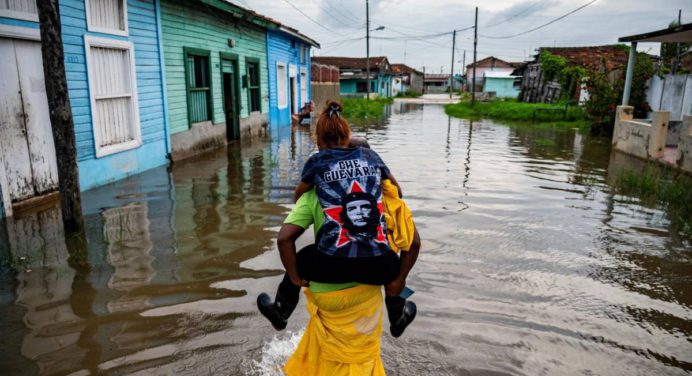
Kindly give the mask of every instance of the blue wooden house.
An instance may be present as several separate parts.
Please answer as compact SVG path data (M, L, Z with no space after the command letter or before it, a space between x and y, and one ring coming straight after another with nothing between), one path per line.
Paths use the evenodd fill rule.
M310 88L310 47L320 47L317 42L291 28L281 25L277 28L267 30L267 52L269 87L270 127L291 125L291 115L299 112L302 106L309 102L311 97Z
M74 119L81 189L85 190L166 164L169 150L169 137L167 132L160 8L160 0L59 0L69 94Z

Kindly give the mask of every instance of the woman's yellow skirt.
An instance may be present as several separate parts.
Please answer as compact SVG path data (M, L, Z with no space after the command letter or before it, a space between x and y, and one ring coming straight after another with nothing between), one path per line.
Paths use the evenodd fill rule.
M375 376L386 375L380 356L380 342L382 327L383 300L381 286L360 285L347 289L323 293L313 293L306 289L307 307L310 318L297 350L287 362L284 368L286 374L290 376L315 376L319 375L340 376Z

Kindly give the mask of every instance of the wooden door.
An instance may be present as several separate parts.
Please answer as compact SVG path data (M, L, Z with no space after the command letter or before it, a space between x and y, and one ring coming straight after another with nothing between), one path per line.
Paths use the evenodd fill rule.
M235 66L236 66L234 61L227 59L222 59L223 95L225 117L227 132L227 140L235 140L240 138L239 125L239 97L237 94L237 87L238 85Z
M6 172L9 194L13 202L19 201L57 189L57 167L44 81L40 43L28 41L0 38L0 163Z

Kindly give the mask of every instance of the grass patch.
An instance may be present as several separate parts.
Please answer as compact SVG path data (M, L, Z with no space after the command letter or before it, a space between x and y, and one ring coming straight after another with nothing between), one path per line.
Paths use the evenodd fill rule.
M473 107L470 102L464 101L454 104L445 105L445 112L451 116L475 120L476 119L487 118L512 122L531 123L534 117L534 111L538 109L565 109L564 104L527 103L513 100L497 100L488 102L477 102ZM588 128L588 123L585 118L582 108L575 106L568 106L566 115L563 119L563 113L556 111L536 111L535 124L549 124L554 127L567 127Z
M364 98L342 98L341 102L343 106L343 116L349 119L359 119L380 118L383 114L385 105L393 103L393 98L378 98L367 100Z
M642 204L650 206L660 206L666 211L673 227L688 236L692 236L692 177L678 171L650 164L642 170L623 170L617 175L614 181L614 187L617 194L637 197Z
M404 92L400 92L395 96L398 98L417 98L423 95L421 93L414 91L406 91Z

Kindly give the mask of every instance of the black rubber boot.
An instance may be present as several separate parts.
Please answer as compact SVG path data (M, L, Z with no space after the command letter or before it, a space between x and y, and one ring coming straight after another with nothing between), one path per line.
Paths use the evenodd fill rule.
M398 296L395 297L385 296L385 303L387 307L388 315L390 323L390 333L396 338L401 336L406 328L415 318L417 312L417 308L415 303L411 301L408 301Z
M277 292L275 301L271 302L271 297L265 293L261 293L257 298L257 303L260 313L268 319L276 330L283 330L287 325L287 321L290 316L296 307L299 299L300 287L294 285L286 275L280 284Z

